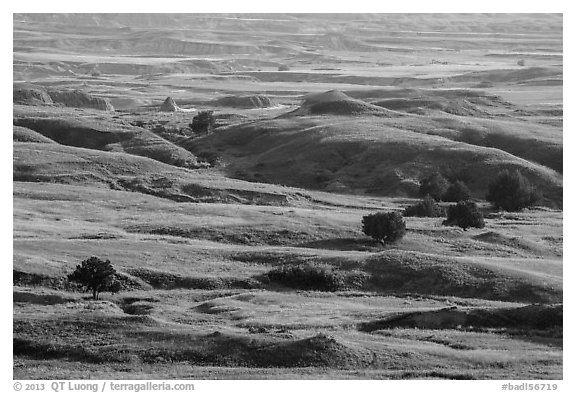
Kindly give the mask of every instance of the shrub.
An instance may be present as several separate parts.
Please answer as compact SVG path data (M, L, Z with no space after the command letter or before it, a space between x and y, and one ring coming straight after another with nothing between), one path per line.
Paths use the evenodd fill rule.
M418 217L440 217L445 215L444 209L440 207L430 195L426 195L426 197L421 201L413 205L407 207L404 212L404 216L409 217L415 216Z
M456 202L468 200L470 197L470 191L464 182L458 180L453 183L451 183L447 190L443 195L442 200L448 202Z
M154 308L152 305L144 303L135 303L133 304L128 304L123 306L122 308L125 313L131 315L150 315Z
M191 122L190 127L194 133L201 134L206 134L210 133L213 129L215 124L215 119L212 111L200 111L193 119L192 124Z
M433 173L427 177L422 180L419 191L419 195L424 196L429 195L437 201L441 200L442 196L444 195L447 190L449 186L449 182L439 173Z
M488 190L486 198L496 208L501 208L507 211L517 211L535 204L541 197L541 196L524 176L517 170L512 172L505 170L500 172L496 178L489 184Z
M465 230L469 227L483 228L485 225L483 215L478 209L476 203L468 201L461 201L456 204L449 207L447 213L447 219L443 221L442 225L453 226L459 226Z
M286 286L307 290L334 291L345 288L345 276L343 272L335 269L331 265L308 262L295 265L284 265L268 272L267 276L270 281L276 282Z
M283 64L278 67L278 71L288 71L290 70L289 66L288 66L284 64Z
M99 294L101 292L115 292L119 291L121 287L120 283L116 281L115 276L116 272L109 260L104 261L94 256L82 261L81 265L77 265L75 271L68 275L68 280L74 282L78 283L92 291L92 296L94 300L98 300Z
M386 213L377 213L369 215L363 217L362 221L363 227L363 232L374 239L379 241L384 244L389 243L393 243L400 240L405 235L406 229L405 221L400 213L396 212L390 212Z

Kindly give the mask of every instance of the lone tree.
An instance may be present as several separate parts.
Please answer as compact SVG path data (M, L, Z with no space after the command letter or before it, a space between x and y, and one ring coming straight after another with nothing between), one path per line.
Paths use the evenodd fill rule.
M495 208L501 208L507 211L517 211L533 205L541 198L540 194L518 170L513 171L503 170L497 176L489 185L486 200L492 203Z
M470 198L470 191L464 182L458 180L453 183L451 183L447 190L443 195L442 200L448 202L457 202L467 200Z
M389 212L385 213L377 213L364 216L362 220L364 234L369 236L383 244L390 244L400 240L405 235L406 229L406 224L401 214L397 212Z
M88 289L92 291L92 296L94 300L98 300L100 292L117 292L120 288L120 283L114 279L116 272L109 260L104 261L97 257L94 256L82 261L81 265L77 265L75 271L68 275L68 280L79 283Z
M419 190L419 195L423 196L430 195L435 201L440 201L447 190L449 186L449 182L440 173L436 172L430 175L422 180Z
M430 195L426 195L423 200L413 205L407 207L404 212L404 216L409 217L415 216L418 217L441 217L445 215L444 209L438 205L435 201Z
M452 226L459 226L465 230L470 227L483 228L485 225L484 219L482 214L478 209L476 203L469 201L461 201L456 204L448 207L447 215L447 219L442 222L443 225Z
M201 134L206 134L210 133L213 129L215 124L215 119L212 111L200 111L193 119L192 124L191 122L190 127L194 133Z

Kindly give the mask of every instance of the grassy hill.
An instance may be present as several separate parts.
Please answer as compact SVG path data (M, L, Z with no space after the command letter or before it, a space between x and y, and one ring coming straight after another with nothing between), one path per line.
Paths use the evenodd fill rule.
M516 156L500 149L471 144L432 134L425 133L423 118L390 121L376 117L309 116L302 118L250 122L224 129L204 138L191 140L182 145L192 151L210 151L220 156L228 163L227 170L230 175L255 181L266 181L300 187L323 190L393 196L415 196L419 180L434 170L438 170L448 177L463 179L477 197L483 198L489 182L502 168L518 169L543 191L547 203L553 206L562 206L562 175L552 169Z
M14 117L14 125L28 128L60 144L65 145L107 151L124 152L138 156L148 157L171 165L188 168L198 168L204 166L193 154L145 129L121 123L94 113L81 112L82 115L65 109L53 112L49 110L38 110L34 108L20 107L15 110Z
M341 115L345 116L356 115L371 115L389 117L396 117L401 115L396 113L348 96L344 93L336 90L331 91L306 95L303 102L298 109L280 116L283 117L312 115Z
M176 201L194 201L284 205L304 203L310 198L305 191L230 179L216 173L194 171L165 164L155 160L119 152L106 152L90 149L65 146L53 143L42 147L38 143L14 142L14 180L41 183L58 183L78 185L87 185L120 190L125 190L158 196Z

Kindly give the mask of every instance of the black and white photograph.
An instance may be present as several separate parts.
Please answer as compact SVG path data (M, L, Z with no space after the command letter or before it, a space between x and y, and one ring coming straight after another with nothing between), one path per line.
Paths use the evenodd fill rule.
M545 387L524 390L558 391L564 377L563 338L563 13L456 13L355 13L221 12L140 13L136 5L131 13L12 13L12 276L12 376L26 387L26 380L179 380L181 391L206 390L185 383L194 380L505 380L513 391L518 380L538 380Z

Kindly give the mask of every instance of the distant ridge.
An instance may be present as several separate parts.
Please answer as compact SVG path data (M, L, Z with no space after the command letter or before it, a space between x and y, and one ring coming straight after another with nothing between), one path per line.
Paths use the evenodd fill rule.
M106 111L114 111L114 108L109 99L95 96L78 89L74 90L49 90L41 86L23 84L25 85L15 84L13 90L13 103L15 104L36 106L41 105L49 105L60 104L68 107L94 109Z
M56 103L64 104L65 106L77 108L87 108L108 111L114 111L114 108L108 99L94 96L79 90L62 90L64 91L49 90L48 93L52 100Z

